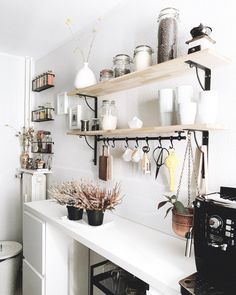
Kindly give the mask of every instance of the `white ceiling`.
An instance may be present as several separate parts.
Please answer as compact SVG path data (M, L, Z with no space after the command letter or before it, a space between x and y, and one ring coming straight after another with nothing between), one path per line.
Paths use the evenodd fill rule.
M80 31L85 26L94 21L99 17L105 14L123 0L0 0L0 52L16 55L25 56L30 56L36 58L36 59L43 56L64 43L71 38L69 31L65 24L65 19L70 18Z

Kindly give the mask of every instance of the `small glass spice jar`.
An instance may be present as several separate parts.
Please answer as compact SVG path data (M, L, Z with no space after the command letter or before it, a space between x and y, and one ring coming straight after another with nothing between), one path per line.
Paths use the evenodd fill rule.
M158 27L158 54L157 59L158 63L159 63L173 59L177 57L177 50L178 32L179 10L174 8L166 8L161 10L158 19L159 26Z
M92 125L91 129L92 131L99 130L99 118L92 118Z
M131 72L131 59L129 55L123 54L118 54L113 58L114 70L114 77L118 77L129 73Z
M111 69L104 69L100 71L100 81L105 81L110 79L113 78L113 70Z
M134 64L134 68L137 72L137 70L141 70L152 65L152 55L153 51L151 47L147 45L139 45L138 47L137 45L134 51L134 58L133 60Z

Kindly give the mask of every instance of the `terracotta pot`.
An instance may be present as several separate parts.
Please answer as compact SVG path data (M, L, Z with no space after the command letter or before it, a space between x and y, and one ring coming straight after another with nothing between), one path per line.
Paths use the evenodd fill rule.
M172 210L172 227L175 234L181 237L183 237L185 238L186 233L189 232L190 229L193 225L193 209L191 208L186 208L188 211L188 213L186 214L177 213L175 210Z

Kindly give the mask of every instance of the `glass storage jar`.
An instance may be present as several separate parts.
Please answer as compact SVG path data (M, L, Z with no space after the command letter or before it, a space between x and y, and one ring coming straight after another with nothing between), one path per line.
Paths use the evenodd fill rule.
M101 108L101 126L102 130L112 130L116 129L117 125L117 111L115 103L115 101L103 100Z
M141 70L152 65L152 55L153 51L151 47L147 45L139 45L138 47L137 45L134 51L134 58L133 60L134 64L134 68L137 72L137 70Z
M114 70L114 77L118 77L129 73L131 72L131 59L129 55L123 54L118 54L113 58Z
M177 46L178 28L179 12L177 9L173 8L166 8L161 10L158 19L159 26L158 27L158 50L157 59L158 63L159 63L173 59L177 57Z
M113 70L109 69L104 69L100 71L100 81L105 81L110 79L113 78Z

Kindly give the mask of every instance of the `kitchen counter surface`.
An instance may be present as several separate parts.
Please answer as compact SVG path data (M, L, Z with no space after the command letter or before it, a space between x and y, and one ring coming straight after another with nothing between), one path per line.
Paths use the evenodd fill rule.
M66 218L67 211L65 207L59 205L55 202L51 200L47 200L28 203L24 204L24 209L41 219L53 225L75 240L79 242L140 278L162 293L168 295L180 294L178 282L180 280L196 271L193 257L187 259L184 255L185 241L179 239L150 228L117 216L111 213L106 212L103 226L93 227L88 225L86 221L86 214L84 214L84 219L80 221L71 221Z

